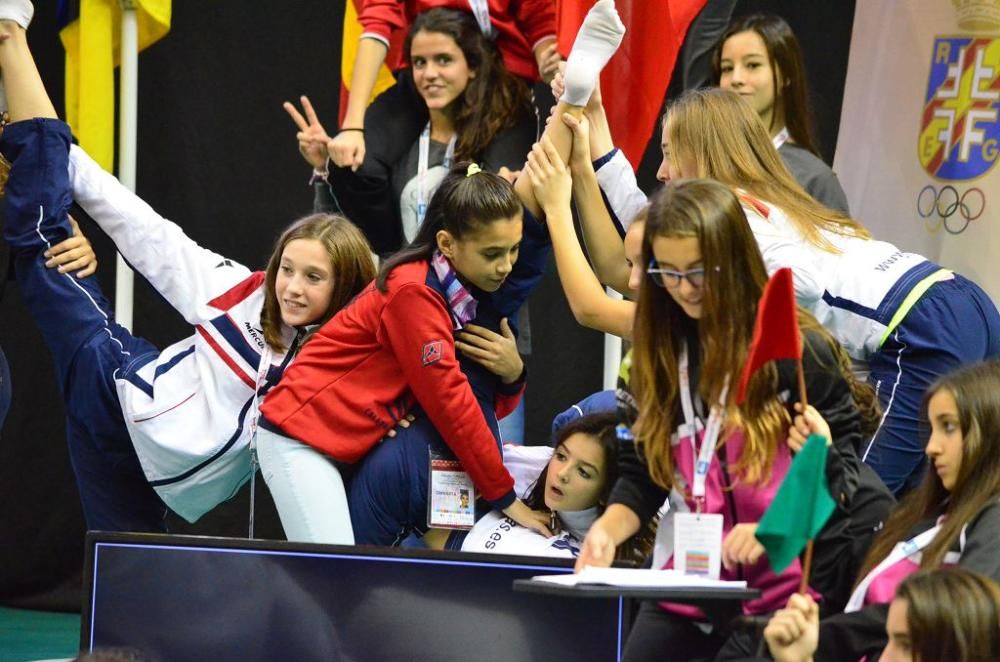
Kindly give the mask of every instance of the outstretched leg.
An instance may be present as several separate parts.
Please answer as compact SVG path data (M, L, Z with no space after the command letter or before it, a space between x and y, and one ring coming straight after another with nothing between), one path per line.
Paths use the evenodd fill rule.
M552 118L546 127L543 136L549 138L564 163L568 163L574 135L562 119L562 115L568 113L579 119L596 85L601 71L617 50L626 31L615 9L613 0L599 0L584 19L566 64L565 79L566 91L558 102ZM535 198L529 177L521 176L515 184L515 189L524 206L538 218L542 218L542 211Z
M80 279L46 267L45 250L73 234L66 214L72 199L68 175L69 128L57 119L29 50L24 28L10 17L28 2L0 0L0 76L4 80L11 122L0 137L0 150L12 165L6 189L6 221L3 234L10 245L16 278L23 297L52 354L67 413L67 440L89 529L154 531L163 529L165 508L145 479L128 434L118 398L115 377L123 377L157 355L155 348L114 322L108 305L94 277Z

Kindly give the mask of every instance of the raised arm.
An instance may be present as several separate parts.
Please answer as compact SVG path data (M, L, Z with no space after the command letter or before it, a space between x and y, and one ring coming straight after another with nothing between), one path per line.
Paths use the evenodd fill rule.
M164 218L99 166L80 147L73 145L70 151L70 180L74 201L111 237L122 256L192 325L217 317L219 311L206 307L205 302L227 291L251 274L247 268L214 252L201 247L187 236L180 227Z
M630 269L625 253L623 239L611 218L603 199L591 158L588 121L579 122L575 117L566 115L563 120L572 130L574 138L571 166L574 196L579 214L585 243L595 272L601 282L612 287L623 294L628 292Z
M622 337L630 337L634 320L635 303L610 298L605 293L589 265L576 236L569 205L571 183L568 170L560 159L555 147L546 136L541 143L535 146L530 154L523 178L532 183L538 202L544 206L560 281L576 320L584 326Z
M565 90L554 111L553 118L544 131L543 138L547 138L561 163L568 163L574 136L564 123L561 116L568 114L579 119L596 85L600 72L620 45L625 29L615 9L613 0L598 0L584 19L566 64L565 81ZM532 184L526 177L521 177L515 184L515 189L526 208L537 217L541 218L542 209L535 196Z
M73 198L80 206L114 241L125 259L136 269L190 322L197 323L209 312L198 305L227 290L250 274L245 268L200 247L182 233L180 228L160 216L145 203L99 166L77 146L71 146L69 161L69 175ZM0 29L0 66L5 86L10 97L9 112L12 122L35 118L56 119L56 113L46 92L28 47L25 32L5 22Z
M594 89L585 109L585 115L589 123L589 155L590 161L586 171L594 170L603 204L606 196L605 209L611 216L616 231L621 235L627 231L636 216L647 204L646 195L638 186L632 166L621 152L615 146L602 99L599 83ZM553 95L560 96L564 92L563 74L557 74L552 83ZM603 265L598 267L598 276L607 284L614 275L614 271L606 278L603 272ZM574 180L580 174L586 174L579 164L573 167ZM584 231L589 250L591 243L585 224Z
M387 43L368 35L362 35L360 40L352 76L347 109L341 130L329 143L329 156L338 167L350 167L355 171L361 166L365 155L364 124L365 112L376 82L379 70L385 60L388 50Z

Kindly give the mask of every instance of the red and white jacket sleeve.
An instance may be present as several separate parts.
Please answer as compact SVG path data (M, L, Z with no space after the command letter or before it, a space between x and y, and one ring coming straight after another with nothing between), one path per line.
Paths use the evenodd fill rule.
M529 45L534 50L542 40L556 37L556 28L555 3L551 0L524 0L516 5L514 20L518 28L525 37Z
M388 48L390 45L390 37L393 32L408 25L404 10L404 2L400 0L362 0L362 5L358 17L363 29L361 38L373 38L383 42Z
M456 356L450 315L441 296L421 283L408 283L392 293L384 308L379 339L391 348L414 396L484 497L496 509L506 508L515 500L514 481L504 466L498 445L482 414L467 378L462 372Z

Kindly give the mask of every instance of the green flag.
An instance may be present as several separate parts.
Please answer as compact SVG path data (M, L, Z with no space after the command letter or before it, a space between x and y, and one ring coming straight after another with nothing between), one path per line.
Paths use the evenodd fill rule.
M818 435L810 435L804 447L796 455L772 503L759 522L755 536L765 548L773 571L779 573L786 569L802 551L808 540L813 539L823 527L835 509L836 504L829 492L825 471L827 451L826 438Z

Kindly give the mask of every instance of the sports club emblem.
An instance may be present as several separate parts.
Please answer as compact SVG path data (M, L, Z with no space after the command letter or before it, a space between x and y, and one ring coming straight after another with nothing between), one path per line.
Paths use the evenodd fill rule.
M441 340L426 343L422 349L422 362L423 366L427 366L441 360L443 353L443 345Z
M983 36L935 37L918 147L919 160L927 173L939 181L952 182L975 179L987 174L1000 158L1000 46L1000 36Z

